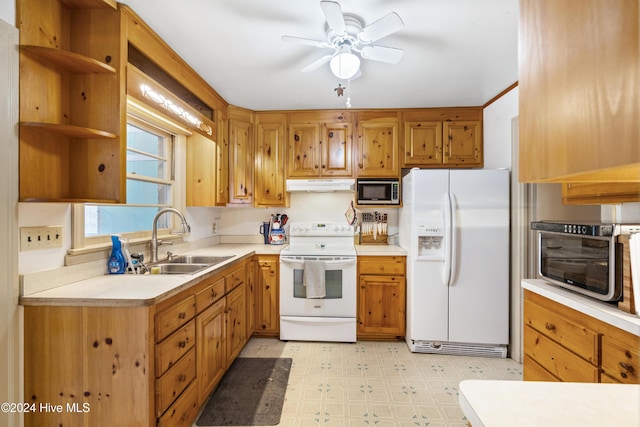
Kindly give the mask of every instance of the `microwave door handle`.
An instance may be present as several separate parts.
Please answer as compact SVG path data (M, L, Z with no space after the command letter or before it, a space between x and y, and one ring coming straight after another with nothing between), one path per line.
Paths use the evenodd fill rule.
M443 196L443 200L444 232L444 261L442 273L442 281L445 286L450 286L451 270L451 242L452 232L451 228L452 224L451 200L448 191Z

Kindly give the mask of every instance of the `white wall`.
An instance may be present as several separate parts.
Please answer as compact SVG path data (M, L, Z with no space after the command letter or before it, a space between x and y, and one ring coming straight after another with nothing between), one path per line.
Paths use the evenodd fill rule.
M485 108L483 114L484 118L483 123L484 161L484 168L491 169L505 168L512 169L512 133L511 122L514 117L518 116L518 101L519 89L517 86L500 98Z
M0 94L0 145L3 154L0 158L0 223L2 224L3 238L0 248L0 402L9 402L18 403L23 401L21 395L22 371L20 343L21 342L20 311L18 305L19 290L18 285L18 249L17 215L18 185L18 66L19 62L17 53L18 33L14 26L4 21L0 20ZM0 426L18 426L21 416L3 411L0 414ZM6 4L2 3L2 17L4 17Z
M15 25L15 9L16 1L8 0L0 0L0 19L11 25Z

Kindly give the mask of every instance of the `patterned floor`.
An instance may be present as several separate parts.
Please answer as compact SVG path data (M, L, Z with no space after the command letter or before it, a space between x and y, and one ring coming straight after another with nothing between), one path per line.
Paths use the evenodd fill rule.
M489 379L522 380L522 365L510 359L419 354L411 353L404 342L359 342L354 344L342 343L282 342L276 339L252 338L243 351L240 357L291 357L293 361L280 426L287 427L329 426L368 426L393 427L418 426L443 427L467 427L467 422L458 405L458 383L464 379Z

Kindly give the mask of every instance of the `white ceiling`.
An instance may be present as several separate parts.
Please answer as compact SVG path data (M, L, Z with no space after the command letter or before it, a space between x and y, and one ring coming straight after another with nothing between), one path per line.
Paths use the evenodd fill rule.
M318 0L123 0L229 103L254 110L313 109L345 108L346 95L338 98L335 88L342 82L331 74L328 64L311 73L301 73L301 69L332 50L281 41L282 34L320 40L325 40L325 19ZM400 63L394 65L368 60L362 60L362 76L350 83L351 108L393 108L471 106L482 105L517 81L517 40L518 0L338 0L344 12L359 15L366 26L390 12L396 12L404 22L404 29L381 40L375 44L405 49Z

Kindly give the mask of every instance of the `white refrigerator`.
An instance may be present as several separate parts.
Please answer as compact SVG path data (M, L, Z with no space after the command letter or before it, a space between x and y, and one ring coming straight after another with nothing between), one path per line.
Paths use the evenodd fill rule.
M508 170L428 170L412 169L402 180L403 205L399 220L399 244L407 253L407 327L406 340L410 350L414 352L506 357L509 334L509 321L510 187Z

